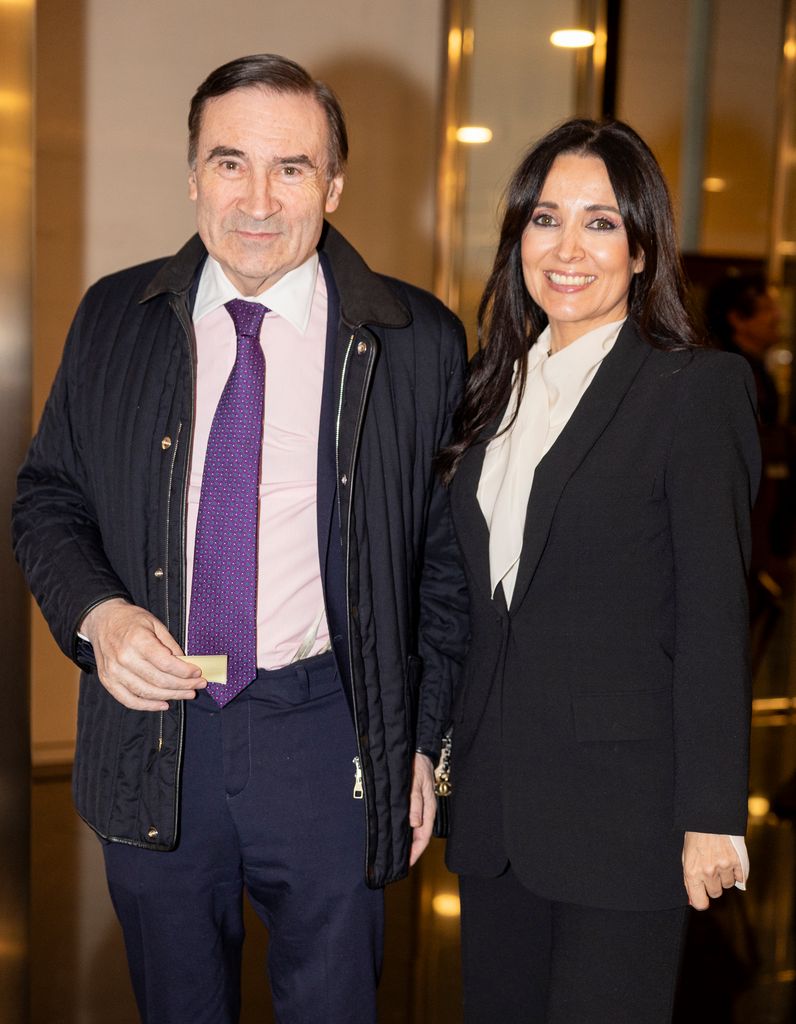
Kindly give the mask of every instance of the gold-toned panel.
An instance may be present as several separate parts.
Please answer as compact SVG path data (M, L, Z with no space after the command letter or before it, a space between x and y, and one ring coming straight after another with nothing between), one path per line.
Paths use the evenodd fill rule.
M0 427L4 440L0 465L0 506L7 511L13 496L15 475L29 434L31 319L32 149L32 62L33 6L31 2L0 0L0 239ZM29 801L27 599L7 542L0 546L0 642L5 658L5 681L0 730L0 847L3 851L3 870L0 880L0 1004L4 1020L27 1020L27 973L28 923L27 918Z

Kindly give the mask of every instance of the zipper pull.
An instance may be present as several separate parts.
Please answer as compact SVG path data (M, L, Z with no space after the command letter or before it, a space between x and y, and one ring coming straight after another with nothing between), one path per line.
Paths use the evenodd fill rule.
M145 765L145 771L149 772L152 768L156 760L159 756L163 747L163 712L160 712L160 730L156 746L151 751L148 759Z
M353 798L359 800L364 799L364 791L362 770L359 756L355 756L353 759L353 763L355 766L355 776L353 792Z

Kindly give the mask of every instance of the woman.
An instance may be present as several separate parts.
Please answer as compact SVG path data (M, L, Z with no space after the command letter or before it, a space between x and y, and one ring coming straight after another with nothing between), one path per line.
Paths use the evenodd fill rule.
M641 1024L669 1021L687 902L699 909L743 877L749 708L745 566L749 552L749 511L759 472L752 379L744 360L703 347L686 310L667 187L651 151L628 125L575 120L554 129L529 152L510 182L496 261L478 312L482 350L471 373L453 444L441 454L441 472L452 484L453 515L468 574L473 634L465 676L454 706L452 774L455 783L447 864L461 876L465 1020L472 1023Z

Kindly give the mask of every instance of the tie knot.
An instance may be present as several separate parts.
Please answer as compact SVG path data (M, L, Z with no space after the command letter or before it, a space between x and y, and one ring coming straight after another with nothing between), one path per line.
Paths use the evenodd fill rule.
M268 309L260 303L247 301L240 299L234 299L225 303L225 307L232 318L237 336L242 337L258 338L263 319Z

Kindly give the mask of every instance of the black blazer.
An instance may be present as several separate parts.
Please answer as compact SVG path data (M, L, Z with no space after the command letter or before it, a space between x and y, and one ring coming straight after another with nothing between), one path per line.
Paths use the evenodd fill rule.
M466 564L471 601L471 648L454 708L452 832L447 863L456 872L495 877L508 863L527 887L546 898L619 909L658 909L686 903L680 863L684 830L743 834L746 822L749 709L745 572L750 548L749 516L760 468L752 376L744 359L711 350L667 352L649 347L628 322L565 428L536 469L526 517L523 549L511 607L489 594L488 531L475 496L486 444L497 424L465 455L452 485L453 519Z

